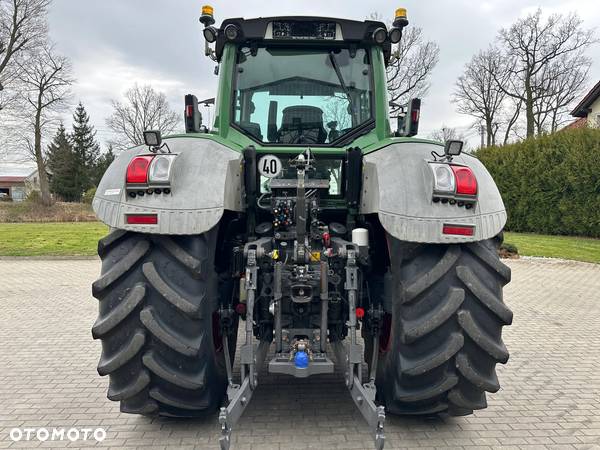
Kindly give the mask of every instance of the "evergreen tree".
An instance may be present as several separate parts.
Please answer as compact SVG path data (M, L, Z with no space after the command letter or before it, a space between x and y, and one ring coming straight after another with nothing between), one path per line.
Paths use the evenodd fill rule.
M74 112L73 119L73 130L71 137L77 167L73 175L75 184L79 186L80 196L87 190L95 185L96 166L100 151L99 145L95 139L96 133L92 125L89 124L89 117L81 101Z
M96 163L94 173L93 181L95 186L98 185L102 177L110 165L116 157L114 153L112 144L109 144L107 151L99 156Z
M81 195L80 186L76 183L73 175L77 169L77 160L71 143L64 126L61 124L48 148L46 156L48 169L51 175L50 180L50 191L64 201L78 201Z

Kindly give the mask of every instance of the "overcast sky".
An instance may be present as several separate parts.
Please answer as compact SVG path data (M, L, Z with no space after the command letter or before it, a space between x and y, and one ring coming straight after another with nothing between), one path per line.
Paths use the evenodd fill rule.
M198 20L203 2L192 0L54 0L50 13L50 34L60 51L71 58L77 82L74 87L73 103L83 101L103 143L111 135L104 122L111 110L110 100L121 96L133 83L149 84L166 93L174 110L183 110L183 96L188 93L196 94L200 99L215 96L217 77L213 75L214 63L203 55L202 27ZM411 0L396 4L381 0L359 1L317 1L267 0L225 1L211 2L218 25L224 18L288 15L309 15L341 17L363 20L372 12L378 12L391 21L396 6L406 7L411 25L422 27L426 38L436 41L440 47L440 60L431 78L432 86L422 108L421 136L444 125L465 129L473 120L456 113L450 98L454 82L473 54L493 41L499 29L541 6L545 13L577 11L584 20L584 27L600 29L600 8L598 0L546 0L542 1L516 0L471 1L463 0ZM595 45L588 54L594 60L590 80L591 85L600 79L600 45ZM70 127L70 118L65 121Z

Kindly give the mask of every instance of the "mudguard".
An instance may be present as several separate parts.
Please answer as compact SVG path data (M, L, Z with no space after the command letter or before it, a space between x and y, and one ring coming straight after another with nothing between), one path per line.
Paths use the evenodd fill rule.
M165 140L172 153L179 154L173 163L170 194L146 195L133 198L127 196L125 184L127 166L135 155L148 153L147 146L140 146L123 152L110 166L102 178L93 201L93 208L100 221L113 228L149 233L179 235L184 234L198 234L208 231L218 223L225 209L235 211L242 211L242 158L240 153L209 139L201 138L179 137ZM157 225L127 225L125 218L127 214L157 214L158 221Z
M364 156L363 179L360 212L364 214L377 214L382 225L386 231L399 240L422 243L454 243L480 241L496 236L504 227L507 217L504 205L497 187L490 174L479 160L464 153L454 158L453 162L470 167L477 179L478 185L478 195L476 207L468 210L464 207L432 202L434 182L432 172L427 163L433 160L432 151L443 154L443 147L432 143L405 142L392 144ZM473 236L444 235L442 231L444 224L475 226Z

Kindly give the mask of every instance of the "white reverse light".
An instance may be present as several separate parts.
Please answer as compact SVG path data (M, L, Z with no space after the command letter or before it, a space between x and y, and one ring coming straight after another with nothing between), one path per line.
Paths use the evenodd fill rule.
M434 191L444 193L454 193L456 188L456 184L455 177L450 165L446 164L441 164L432 163L430 166L432 170L434 177Z
M148 179L150 184L168 184L170 181L173 163L177 155L168 154L166 155L158 155L154 157L149 169L149 175Z

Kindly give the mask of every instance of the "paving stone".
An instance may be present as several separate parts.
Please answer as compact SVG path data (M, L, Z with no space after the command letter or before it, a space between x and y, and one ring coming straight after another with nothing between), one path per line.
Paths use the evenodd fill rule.
M219 429L216 416L194 421L155 419L121 414L117 404L106 399L108 379L99 377L96 370L101 344L92 339L90 329L97 316L97 301L91 297L91 284L99 272L99 261L0 260L0 448L97 448L110 449L135 448L218 448ZM388 416L386 448L519 449L600 449L600 265L550 260L524 258L508 262L513 271L512 281L505 289L504 299L514 312L514 324L504 331L505 342L511 353L509 364L497 368L502 390L488 396L488 408L468 417L427 419ZM369 431L348 394L339 373L302 380L266 374L263 367L258 388L251 403L233 435L233 449L372 449ZM10 432L14 427L77 428L106 429L106 439L102 441L11 441Z

